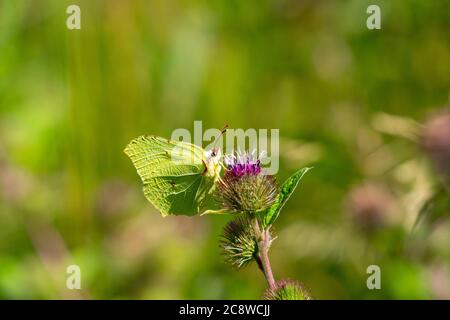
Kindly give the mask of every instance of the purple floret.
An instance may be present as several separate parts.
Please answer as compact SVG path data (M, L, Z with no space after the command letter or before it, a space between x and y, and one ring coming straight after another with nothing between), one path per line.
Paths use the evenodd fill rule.
M257 175L261 173L260 160L255 158L252 154L244 153L246 154L239 154L230 156L226 156L225 161L228 170L228 174L233 175L231 176L239 177L247 175Z

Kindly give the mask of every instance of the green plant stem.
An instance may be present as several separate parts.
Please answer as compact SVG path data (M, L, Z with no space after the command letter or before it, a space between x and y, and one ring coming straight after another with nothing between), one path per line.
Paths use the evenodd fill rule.
M272 270L268 253L270 246L271 237L268 229L261 230L258 221L258 220L255 216L253 219L253 227L256 234L258 238L258 247L259 249L257 258L257 262L260 269L263 273L270 289L275 289L275 281Z
M268 253L270 245L270 234L268 230L264 230L263 235L262 244L260 253L260 257L262 264L265 276L268 283L270 289L274 289L275 287L275 282L270 262Z

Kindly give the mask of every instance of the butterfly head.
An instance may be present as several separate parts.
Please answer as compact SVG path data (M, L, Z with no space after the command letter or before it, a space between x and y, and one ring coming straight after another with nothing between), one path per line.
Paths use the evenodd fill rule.
M211 150L205 151L205 156L206 160L205 163L207 168L206 169L206 173L220 179L221 162L220 164L220 162L222 155L220 148L216 146L220 140L219 140L226 131L229 125L225 125L220 131L220 133L217 137Z
M219 175L221 169L220 162L222 155L220 148L212 148L211 150L205 151L205 155L206 161L205 161L207 168L207 172L212 175L217 176Z

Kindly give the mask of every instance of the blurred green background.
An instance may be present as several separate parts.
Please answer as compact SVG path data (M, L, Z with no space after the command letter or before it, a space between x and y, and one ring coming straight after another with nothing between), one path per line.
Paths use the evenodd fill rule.
M203 128L220 128L226 123L235 128L279 128L281 137L279 182L302 166L313 166L285 208L275 226L278 237L270 252L275 277L301 280L316 299L450 299L450 233L448 193L442 191L440 175L421 146L420 133L426 120L448 104L450 83L450 17L447 0L364 1L288 0L243 1L231 0L194 1L96 0L90 1L30 0L0 0L0 299L68 298L105 299L260 299L266 286L262 275L254 264L239 272L224 264L218 244L222 229L230 217L162 217L144 198L136 171L121 150L130 140L145 133L168 137L175 128L193 129L193 120L203 120ZM382 30L366 29L367 5L376 4L382 8ZM66 266L77 263L81 269L81 291L66 289ZM81 30L66 29L66 7L77 3L81 9ZM380 265L382 290L367 290L367 267L373 264ZM429 214L417 228L412 228L420 212ZM426 205L435 194L440 195L432 211Z

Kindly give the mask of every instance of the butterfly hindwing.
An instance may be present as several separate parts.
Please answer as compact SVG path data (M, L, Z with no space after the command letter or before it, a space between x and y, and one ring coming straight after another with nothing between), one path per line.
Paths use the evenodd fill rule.
M172 141L156 136L142 136L131 141L124 151L131 159L144 185L143 190L146 197L164 216L171 215L194 215L203 211L206 201L214 186L214 178L205 174L207 168L203 159L204 153L203 148L184 142Z

